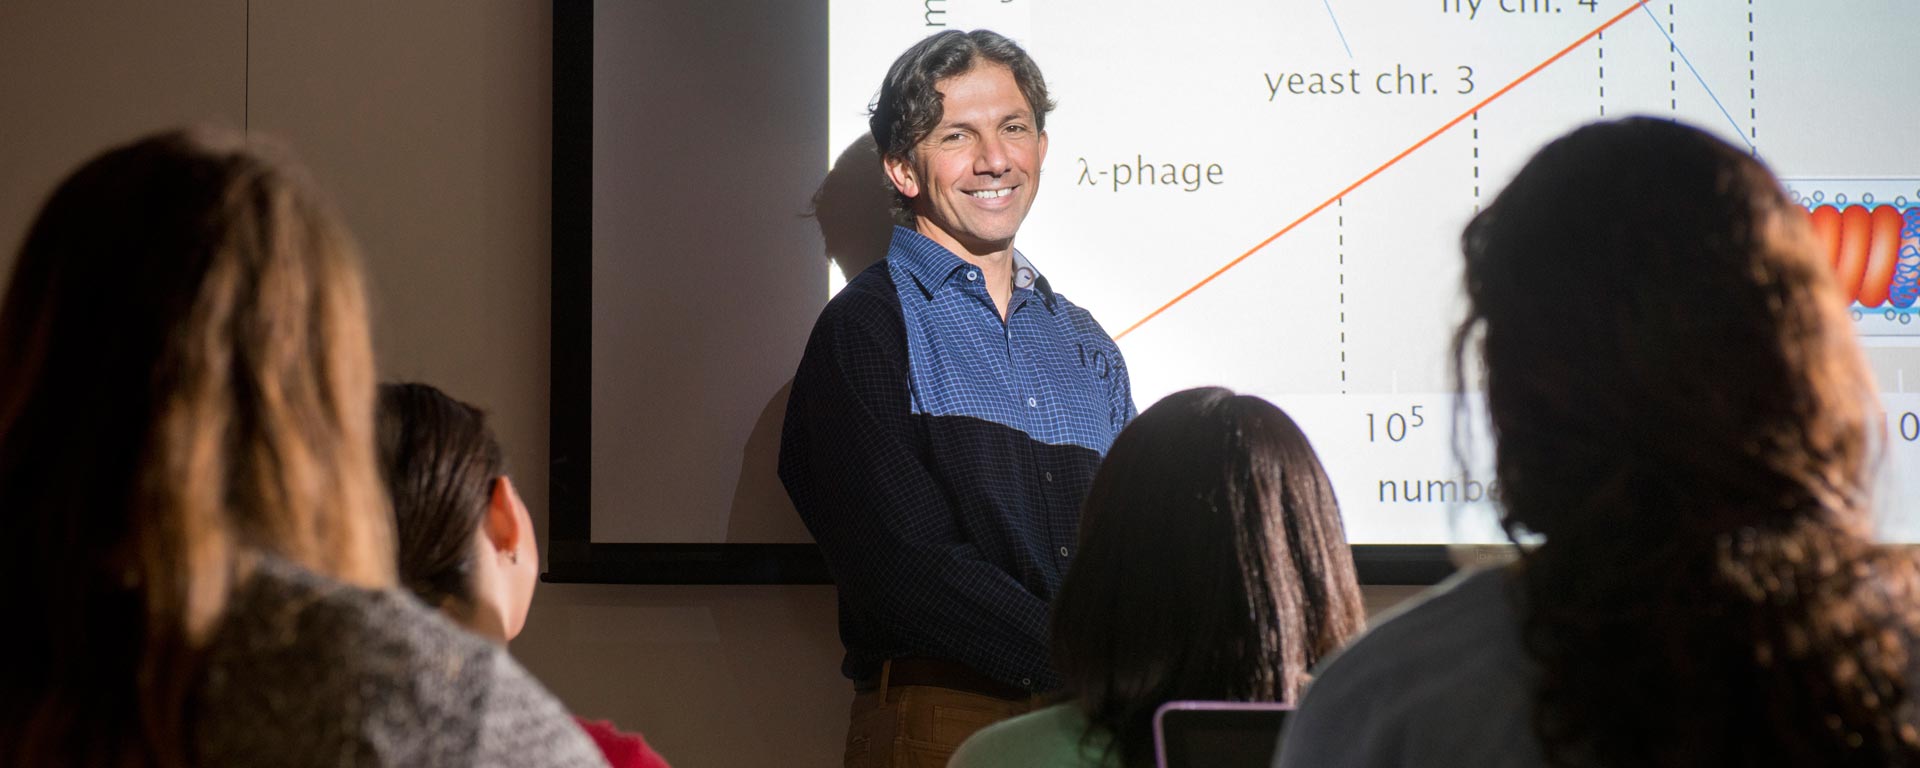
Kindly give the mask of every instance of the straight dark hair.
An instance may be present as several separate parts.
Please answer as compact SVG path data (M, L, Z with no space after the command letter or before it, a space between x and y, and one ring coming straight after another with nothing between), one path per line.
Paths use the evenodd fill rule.
M1517 567L1524 644L1541 669L1533 723L1550 762L1557 765L1653 766L1920 765L1912 685L1918 592L1911 559L1871 542L1868 491L1873 388L1830 276L1799 210L1760 161L1704 132L1666 120L1640 118L1586 126L1543 148L1464 232L1465 280L1470 309L1455 339L1455 371L1463 390L1468 351L1480 352L1503 495L1503 523L1514 538L1542 537Z
M1294 702L1314 665L1360 630L1365 615L1332 486L1304 434L1284 412L1267 401L1216 387L1175 392L1143 412L1118 436L1094 480L1082 516L1078 554L1053 604L1053 657L1066 688L1094 725L1112 734L1124 766L1151 764L1151 716L1162 702L1181 699Z
M473 538L486 516L495 479L504 474L503 451L481 410L449 396L437 388L419 382L381 385L376 430L382 473L393 496L398 567L401 583L431 606L444 607L450 602L463 606L472 602Z

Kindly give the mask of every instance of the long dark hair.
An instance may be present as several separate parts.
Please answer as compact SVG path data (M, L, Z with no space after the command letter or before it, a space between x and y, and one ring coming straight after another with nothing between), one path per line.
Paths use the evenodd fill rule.
M1920 754L1909 687L1915 592L1912 565L1869 542L1870 380L1803 219L1761 162L1698 130L1663 120L1632 119L1585 127L1543 148L1464 233L1465 283L1471 307L1455 341L1456 375L1463 380L1470 349L1482 358L1507 530L1544 539L1518 566L1525 646L1542 669L1533 721L1550 760L1558 765L1912 765Z
M390 527L372 446L373 366L356 250L335 215L290 166L234 134L176 131L107 151L60 184L32 224L15 265L0 316L0 482L7 496L0 537L15 549L0 564L12 617L0 679L0 765L177 766L190 762L186 734L203 651L255 554L270 553L337 579L370 587L391 584Z
M376 429L382 472L393 497L400 582L430 605L441 607L452 601L464 605L472 601L473 537L488 511L494 480L504 474L503 452L482 411L423 383L402 383L381 385Z
M1082 516L1079 552L1055 600L1052 627L1053 656L1067 687L1094 725L1111 733L1125 766L1151 763L1151 714L1168 700L1294 701L1314 664L1360 629L1364 616L1351 557L1330 483L1305 436L1285 413L1266 401L1215 387L1171 394L1142 413L1118 436L1094 480Z

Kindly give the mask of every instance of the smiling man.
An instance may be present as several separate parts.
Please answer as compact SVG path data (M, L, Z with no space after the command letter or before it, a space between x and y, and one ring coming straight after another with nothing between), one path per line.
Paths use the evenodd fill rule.
M1088 313L1067 301L1014 245L1015 236L1035 198L1048 143L1044 122L1052 105L1039 69L1022 49L1000 34L946 31L916 43L893 64L875 102L869 123L900 210L887 257L851 280L820 314L793 383L782 438L779 476L823 552L838 587L844 671L855 687L846 766L941 765L956 745L978 727L1026 711L1059 681L1048 660L1049 605L1077 545L1078 513L1092 477L1114 436L1135 414L1125 365L1115 344Z

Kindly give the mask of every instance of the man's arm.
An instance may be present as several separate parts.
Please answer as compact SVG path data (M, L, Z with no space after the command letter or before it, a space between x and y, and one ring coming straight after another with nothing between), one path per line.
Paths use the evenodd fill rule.
M1117 437L1119 433L1137 414L1136 406L1131 393L1130 377L1126 363L1116 345L1113 350L1114 369L1109 376L1109 405L1112 421L1112 433Z
M1083 308L1072 305L1069 316L1071 324L1081 343L1094 350L1107 361L1105 370L1097 372L1107 384L1107 397L1111 434L1115 437L1138 413L1132 396L1129 370L1123 355L1117 345L1093 316Z
M1048 661L1047 626L1050 607L1000 568L984 560L959 529L951 501L915 446L904 335L897 312L872 301L829 311L815 329L792 387L782 442L781 475L803 519L823 551L845 603L867 623L881 626L907 648L920 649L961 663L1007 683L1044 691L1058 683Z

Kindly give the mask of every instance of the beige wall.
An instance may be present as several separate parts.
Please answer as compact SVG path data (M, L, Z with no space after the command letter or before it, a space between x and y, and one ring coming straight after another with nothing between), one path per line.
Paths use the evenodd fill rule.
M159 127L206 119L239 125L245 112L245 0L211 0L172 4L110 4L104 0L73 2L0 2L0 265L9 268L27 223L51 187L74 166L102 148Z
M31 213L60 176L104 146L162 127L210 119L287 139L335 198L365 248L375 301L376 340L383 377L426 380L491 410L523 493L545 524L547 423L551 13L548 2L220 0L132 3L89 1L0 4L0 268L8 267ZM840 679L831 587L676 587L544 585L515 653L575 711L640 730L679 766L836 765L848 691ZM1367 596L1375 608L1403 598L1408 590L1376 587Z

